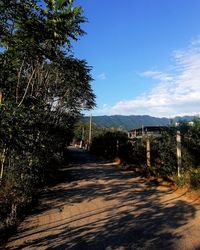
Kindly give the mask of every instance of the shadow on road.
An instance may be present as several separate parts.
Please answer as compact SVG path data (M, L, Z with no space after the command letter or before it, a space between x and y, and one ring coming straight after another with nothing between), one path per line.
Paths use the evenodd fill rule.
M146 185L145 181L129 172L120 171L116 166L110 165L106 165L98 161L92 156L80 150L76 150L72 152L72 157L73 164L63 170L66 176L69 176L71 182L61 184L47 190L41 195L41 202L37 209L34 210L34 214L39 217L46 213L55 213L61 212L74 206L80 206L83 202L89 206L93 204L87 211L81 211L77 214L64 218L60 218L50 223L45 223L40 227L21 229L16 236L15 241L32 235L32 241L24 242L15 249L21 249L28 247L31 249L75 249L79 250L96 249L178 249L176 244L182 237L182 231L178 229L184 226L191 220L195 218L196 210L193 205L177 197L173 196L173 191L167 190L159 190L155 187L150 187ZM104 205L97 206L99 200L104 201Z

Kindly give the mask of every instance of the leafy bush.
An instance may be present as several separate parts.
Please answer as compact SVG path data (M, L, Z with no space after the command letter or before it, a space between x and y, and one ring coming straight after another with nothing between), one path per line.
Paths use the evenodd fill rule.
M190 172L188 171L183 172L180 176L179 175L178 177L176 172L173 176L174 181L178 187L188 187L189 189L190 185Z
M128 147L127 140L128 140L127 135L126 133L119 131L115 131L111 132L105 132L105 134L103 134L93 139L91 147L91 152L97 155L103 156L104 157L108 159L113 159L117 157L123 158L121 159L127 158L128 151Z
M200 189L200 169L192 169L190 173L190 187L193 189Z

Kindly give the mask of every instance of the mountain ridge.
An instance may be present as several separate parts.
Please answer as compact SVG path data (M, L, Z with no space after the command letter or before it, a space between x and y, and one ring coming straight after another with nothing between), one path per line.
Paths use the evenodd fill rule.
M124 129L125 130L129 130L141 127L142 126L169 126L169 125L179 121L190 121L194 119L194 116L178 116L174 118L170 118L162 117L162 118L146 115L109 115L111 116L105 115L101 115L103 116L93 116L92 118L92 122L96 124L98 127L107 128L111 128L111 127ZM88 122L90 118L91 117L87 116L82 118L82 120Z

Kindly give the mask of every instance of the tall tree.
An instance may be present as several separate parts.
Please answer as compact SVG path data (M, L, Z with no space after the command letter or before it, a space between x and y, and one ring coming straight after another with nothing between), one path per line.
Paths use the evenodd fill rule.
M53 158L61 157L67 142L71 141L74 124L79 117L82 109L91 109L95 104L95 96L92 91L91 86L92 78L90 72L91 68L87 65L87 61L76 59L71 51L71 41L85 34L80 25L86 21L80 6L75 6L73 0L0 0L0 44L2 48L0 52L0 115L1 125L0 148L0 181L1 189L10 197L7 205L6 214L10 214L10 218L14 218L18 206L30 198L35 183L40 181L51 165Z

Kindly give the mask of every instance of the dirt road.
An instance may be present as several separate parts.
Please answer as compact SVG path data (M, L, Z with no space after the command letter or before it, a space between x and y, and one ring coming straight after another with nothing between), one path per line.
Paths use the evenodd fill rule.
M146 181L130 172L122 171L118 167L111 164L97 162L83 151L75 150L73 153L74 157L74 161L72 165L66 168L63 173L70 177L71 182L67 181L46 190L42 193L38 207L34 209L33 214L26 218L20 226L16 235L10 239L7 245L7 249L52 249L56 250L65 249L69 250L74 249L80 250L95 249L104 249L108 250L117 249L168 249L172 250L183 249L200 249L200 207L196 200L190 200L185 196L183 192L176 192L165 187L156 187L149 185Z

